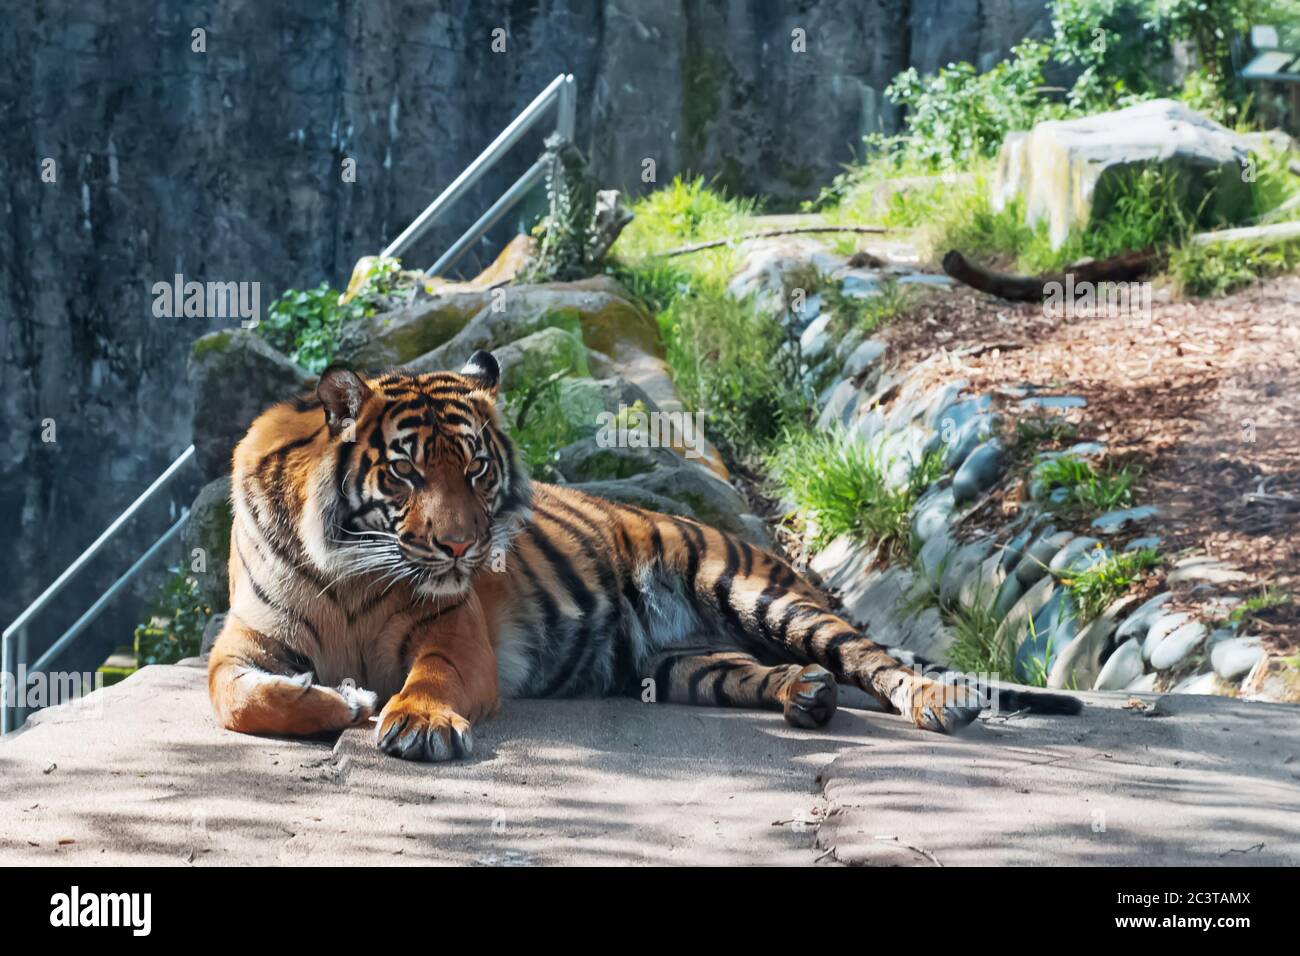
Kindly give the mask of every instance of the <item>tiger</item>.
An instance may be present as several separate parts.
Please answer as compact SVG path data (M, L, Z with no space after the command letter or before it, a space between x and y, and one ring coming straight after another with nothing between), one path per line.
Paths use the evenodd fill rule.
M256 419L233 451L229 610L209 655L208 684L215 719L226 730L258 735L314 737L373 722L378 750L395 757L436 762L472 755L475 728L499 709L502 699L638 695L647 701L779 710L796 728L823 728L836 712L838 685L856 686L923 729L950 733L972 722L999 691L906 665L852 625L813 583L776 554L695 520L596 497L572 487L531 481L498 407L501 368L489 351L476 351L459 372L384 371L369 376L338 363L321 372L315 391L273 406ZM1046 712L1072 712L1074 697L1001 689L1006 702Z

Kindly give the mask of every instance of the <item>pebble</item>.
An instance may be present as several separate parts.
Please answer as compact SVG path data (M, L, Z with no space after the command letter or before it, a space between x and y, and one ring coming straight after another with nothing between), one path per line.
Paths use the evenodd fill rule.
M1034 395L1020 400L1018 404L1020 408L1025 410L1044 409L1060 410L1086 407L1087 403L1085 397L1072 395L1058 396L1040 396Z
M1116 642L1123 642L1131 638L1143 639L1147 634L1151 623L1161 615L1163 606L1172 598L1171 592L1163 592L1154 596L1133 611L1121 624L1116 633Z
M868 339L856 347L845 362L842 373L845 378L854 378L869 367L875 364L886 351L886 343L873 339Z
M1215 673L1225 681L1233 681L1246 675L1266 653L1260 639L1254 636L1223 639L1213 644L1210 653L1210 659Z
M1078 536L1069 541L1050 561L1049 570L1056 573L1079 572L1107 559L1111 555L1106 549L1097 547L1101 544L1098 539L1086 536Z
M1144 673L1141 648L1138 642L1130 641L1119 646L1104 664L1092 689L1100 691L1124 689Z
M1108 512L1094 519L1090 526L1104 534L1113 534L1125 529L1132 524L1144 522L1156 516L1158 509L1150 505Z
M955 506L954 494L950 486L936 490L936 485L926 492L913 509L912 530L921 541L927 541L940 529L946 526Z
M1168 635L1155 647L1150 656L1150 664L1158 670L1165 670L1179 665L1191 655L1204 641L1207 635L1207 628L1199 621L1189 621Z
M1016 566L1014 575L1026 589L1047 574L1050 563L1058 552L1073 538L1073 533L1066 531L1058 532L1050 525L1026 550L1021 560Z
M1129 552L1147 549L1157 550L1164 539L1157 535L1153 535L1135 538L1123 547L1124 552Z
M1172 688L1172 693L1189 694L1216 695L1219 689L1219 680L1216 673L1210 671L1206 673L1190 676Z
M1167 579L1170 584L1189 582L1194 583L1222 584L1240 582L1248 579L1249 575L1221 561L1206 557L1194 557L1177 562Z
M996 438L988 441L974 449L961 465L953 479L952 486L954 494L954 501L958 504L975 500L982 493L996 484L1002 473L1004 465L1004 450L1001 442Z
M1161 615L1151 622L1143 643L1143 656L1144 660L1150 661L1153 652L1164 639L1191 620L1191 614L1184 612L1175 612Z

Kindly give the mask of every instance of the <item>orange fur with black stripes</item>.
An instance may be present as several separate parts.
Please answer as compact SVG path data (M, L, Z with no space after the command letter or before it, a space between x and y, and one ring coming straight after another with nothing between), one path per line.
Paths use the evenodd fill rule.
M495 403L499 370L490 353L478 352L460 373L408 374L398 371L367 379L336 366L323 373L315 396L277 405L258 418L234 453L230 612L210 658L209 685L214 711L223 727L253 734L313 735L364 723L377 712L376 741L385 752L411 759L445 760L472 751L472 726L495 710L502 696L589 696L631 692L662 701L780 709L796 726L821 726L836 710L836 681L857 685L922 727L949 732L976 717L980 704L969 691L933 680L900 663L828 608L821 594L778 557L696 522L610 502L563 487L530 483L498 418Z

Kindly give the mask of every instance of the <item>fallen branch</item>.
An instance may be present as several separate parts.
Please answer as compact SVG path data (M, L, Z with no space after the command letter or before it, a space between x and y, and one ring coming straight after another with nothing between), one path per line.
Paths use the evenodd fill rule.
M671 249L660 255L665 258L674 257L729 244L758 239L798 234L831 233L881 234L890 231L884 227L868 226L844 226L840 227L822 226L809 226L754 232L727 238L692 244Z
M1283 242L1300 239L1300 220L1266 225L1197 233L1190 238L1192 242L1201 245L1206 245L1230 242L1242 242L1265 247Z
M1046 287L1053 282L1065 287L1067 275L1072 276L1074 284L1085 282L1123 282L1135 280L1146 274L1161 261L1161 256L1152 250L1128 252L1103 260L1083 263L1069 268L1068 272L1035 276L1028 276L997 272L972 263L956 250L951 250L944 257L942 264L945 273L955 280L979 290L1009 301L1040 302L1047 296Z

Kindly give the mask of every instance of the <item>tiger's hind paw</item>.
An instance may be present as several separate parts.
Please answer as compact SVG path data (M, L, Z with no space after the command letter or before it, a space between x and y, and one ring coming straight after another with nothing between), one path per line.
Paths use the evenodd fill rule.
M786 689L787 696L783 704L783 713L787 722L794 726L809 729L823 726L829 722L837 707L837 686L834 676L825 668L815 663L802 668Z
M975 688L961 683L951 684L924 678L913 685L907 707L899 707L901 712L909 716L918 728L944 733L952 733L973 722L979 715L984 705L983 699Z

